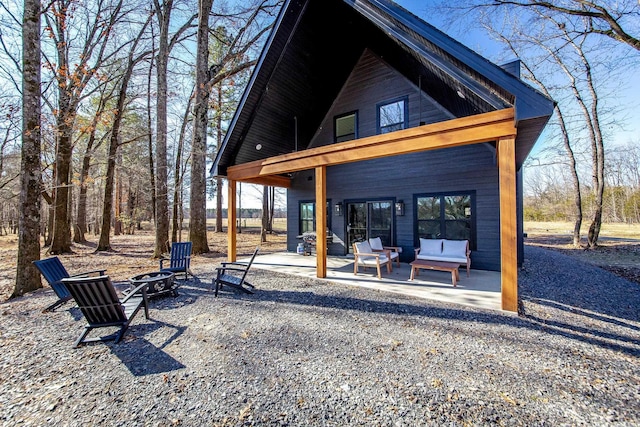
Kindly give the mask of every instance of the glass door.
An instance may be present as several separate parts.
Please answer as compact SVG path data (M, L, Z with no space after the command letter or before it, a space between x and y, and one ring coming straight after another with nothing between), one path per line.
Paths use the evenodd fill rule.
M353 253L353 249L352 244L356 242L360 242L367 239L367 203L348 203L347 206L347 253Z
M353 252L352 244L356 242L367 240L369 238L380 237L382 241L383 245L392 245L393 227L393 201L374 201L372 202L356 202L347 204L347 234L348 254Z

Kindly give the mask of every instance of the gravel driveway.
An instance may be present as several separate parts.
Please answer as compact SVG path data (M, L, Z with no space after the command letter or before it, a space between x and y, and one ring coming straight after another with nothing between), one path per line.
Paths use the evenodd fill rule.
M225 291L216 299L211 290L212 271L195 271L201 280L181 288L179 297L153 301L149 321L139 314L121 344L94 344L75 349L71 346L85 324L78 311L69 304L55 313L43 314L39 311L55 299L49 289L0 305L1 331L0 423L7 426L26 425L294 425L348 426L485 425L640 425L640 287L597 268L540 248L526 247L527 262L520 274L520 295L523 301L523 315L517 316L430 301L383 292L254 270L250 278L259 290L252 296Z

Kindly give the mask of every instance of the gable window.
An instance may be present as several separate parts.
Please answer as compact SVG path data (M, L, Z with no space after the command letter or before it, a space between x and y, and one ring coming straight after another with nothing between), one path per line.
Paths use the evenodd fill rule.
M378 134L383 134L407 128L407 97L402 97L404 98L396 99L388 102L377 104L377 128Z
M475 224L475 192L466 192L464 193L445 193L421 195L416 196L416 203L417 235L421 238L463 240L469 240L471 249L476 249Z
M340 142L352 140L358 138L358 122L357 111L334 117L335 118L335 123L334 127L335 131L335 142Z

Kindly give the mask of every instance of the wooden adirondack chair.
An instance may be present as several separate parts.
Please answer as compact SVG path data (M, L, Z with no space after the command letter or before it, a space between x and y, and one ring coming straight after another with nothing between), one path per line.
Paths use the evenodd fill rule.
M192 242L174 242L171 246L170 254L169 258L165 257L160 258L160 271L168 271L174 273L174 274L183 273L186 281L188 279L189 273L193 278L193 274L190 270L190 261L192 249ZM164 267L165 261L169 261L169 267Z
M257 246L254 252L248 263L234 262L223 262L221 267L216 268L217 274L214 280L215 290L215 297L217 297L219 289L226 285L248 294L253 294L253 292L246 287L254 288L254 286L245 280L247 274L259 250Z
M62 282L62 279L72 277L85 277L95 275L104 275L106 270L97 270L71 275L70 276L58 257L50 257L50 258L39 260L33 262L38 269L59 298L58 301L44 309L43 312L52 311L73 298L65 286Z
M80 337L76 341L74 346L78 347L82 343L113 340L118 343L122 337L140 308L144 308L146 318L149 319L147 294L146 293L147 283L140 284L121 300L118 297L116 291L111 282L109 276L66 278L62 281L82 312L88 323ZM120 327L119 331L108 336L86 339L86 337L93 328Z

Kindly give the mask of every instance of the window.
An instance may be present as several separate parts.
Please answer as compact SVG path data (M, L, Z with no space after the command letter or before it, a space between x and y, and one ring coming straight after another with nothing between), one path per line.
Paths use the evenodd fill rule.
M302 234L306 232L316 232L316 223L315 202L311 201L301 201L299 204L300 208L299 221L299 233ZM331 230L331 201L329 198L327 201L327 227Z
M456 193L425 195L416 196L416 203L417 235L421 238L430 238L435 239L439 238L459 240L469 240L471 248L475 250L475 219L474 215L475 195L474 191L464 193Z
M383 134L407 128L407 97L403 98L394 100L389 102L378 104L377 109L377 126L378 134Z
M357 125L357 112L352 112L340 116L336 116L335 121L335 142L341 142L351 140L358 138Z
M315 231L315 202L300 202L300 234L307 232L311 232Z

